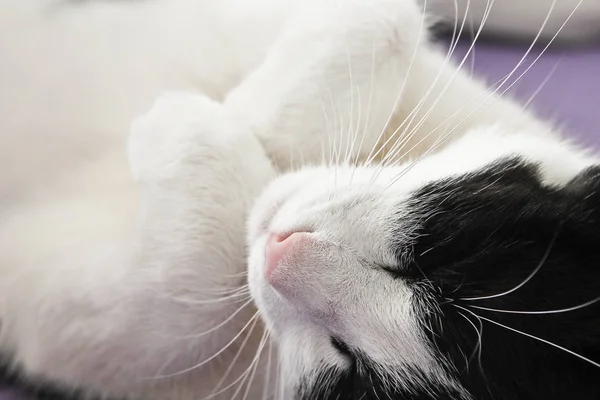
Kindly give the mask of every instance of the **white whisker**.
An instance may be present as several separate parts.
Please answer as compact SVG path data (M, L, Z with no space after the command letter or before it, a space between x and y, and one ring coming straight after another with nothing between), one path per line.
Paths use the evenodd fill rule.
M360 127L362 115L362 108L360 100L358 103L358 111L357 120L355 123L355 129L352 129L351 131L349 143L349 148L345 157L344 162L345 165L350 165L352 160L354 156L354 150L356 141ZM360 87L357 86L356 90L357 94L357 98L360 99L361 95L360 94Z
M489 15L494 0L488 0L481 25L472 42L467 51L458 65L453 75L447 83L429 109L410 132L405 136L406 133L432 92L441 77L443 72L450 62L451 58L454 53L463 33L470 6L470 0L467 0L467 6L465 12L457 38L452 40L449 50L443 63L432 83L424 95L402 124L395 130L391 137L394 137L399 130L408 122L401 135L396 141L384 159L384 164L388 164L386 160L390 160L401 151L404 146L414 135L417 130L433 111L447 90L453 82L474 49L475 44Z
M273 341L269 339L267 360L266 369L266 373L263 385L264 385L263 393L262 398L264 400L268 400L269 396L269 392L271 391L271 374L273 353L272 349L273 345Z
M333 114L333 129L328 132L329 159L328 166L334 165L335 150L336 144L336 137L338 129L342 128L341 126L338 128L337 107L332 95L331 90L328 85L327 89Z
M372 47L371 72L370 76L369 97L366 116L361 139L358 149L356 153L358 158L360 156L366 135L370 118L373 90L375 70L375 46L373 42ZM354 175L354 167L352 174L350 182L351 182Z
M373 154L374 147L369 154L364 164L368 166L380 153L384 152L389 143L394 140L393 146L383 159L379 166L378 170L372 175L370 184L366 189L370 188L387 164L386 160L391 151L393 154L395 148L405 140L403 136L406 131L406 128L399 137L395 138L400 129L408 122L412 122L427 98L431 93L449 62L464 29L465 22L470 4L470 0L468 0L467 9L463 18L459 32L457 37L453 36L450 46L443 63L440 69L425 94L417 104L405 118L404 120L386 140L383 144L379 145L377 151ZM419 43L418 43L409 65L408 72L412 69ZM390 115L384 129L381 133L375 145L380 141L390 121L392 115ZM409 75L407 72L402 88L403 91ZM470 48L463 60L464 61L471 50ZM395 100L397 104L398 99ZM455 8L457 3L455 2ZM455 28L456 31L456 23Z
M574 306L568 308L552 310L536 311L509 310L490 308L480 306L472 305L468 305L468 307L474 308L482 310L503 313L515 314L532 315L541 315L554 314L565 313L574 311L579 310L599 302L600 300L600 296L594 299L585 303Z
M325 121L325 132L328 137L330 130L330 123L327 111L322 97L319 91L319 98L321 105L322 110ZM326 164L325 151L325 142L323 139L320 144L321 146L321 162L322 164ZM321 133L323 134L323 128Z
M249 289L245 288L244 287L245 291L239 291L222 297L218 297L206 300L189 299L189 298L173 296L166 296L167 299L183 304L198 306L216 304L228 304L240 302L245 300L249 298L250 294Z
M523 107L527 109L530 105L532 102L546 85L552 77L560 64L562 60L562 57L553 67L538 87L532 94L524 104Z
M246 400L247 399L255 379L256 373L266 344L269 338L268 332L265 330L262 337L260 342L256 354L251 363L251 371L248 377L248 382L242 400ZM233 398L237 397L235 394Z
M547 260L556 241L560 231L560 226L554 234L541 260L533 271L528 275L526 279L516 286L509 290L504 292L492 295L479 297L467 298L462 298L458 300L465 301L473 301L491 299L500 297L508 295L516 291L522 287L530 281L540 270Z
M488 322L508 330L544 343L563 351L572 355L596 367L600 368L600 364L573 351L561 346L542 338L523 332L482 316L478 315L467 309L463 307L456 305L456 306L480 319Z
M403 94L415 60L422 38L425 26L425 14L423 13L423 20L422 18L420 29L410 62L407 69L405 77L399 90L386 121L377 138L374 142L373 146L366 159L365 165L369 165L374 158L373 153L378 146L378 144L383 137L387 129L398 106L400 100ZM423 12L427 9L427 0L424 0Z
M164 379L173 377L190 372L203 366L215 359L225 352L235 341L237 341L242 334L255 319L258 318L258 312L255 313L249 320L242 328L239 333L234 336L231 340L218 351L206 359L199 363L185 369L173 373L158 375L152 377L144 378L142 379L149 380Z
M415 165L421 159L434 151L451 137L461 126L472 118L476 117L482 113L490 107L493 101L485 107L486 103L495 96L500 89L508 80L515 73L531 51L539 38L544 28L547 23L554 8L556 0L554 0L550 9L544 21L535 38L519 62L504 79L500 84L497 89L491 92L481 103L481 104L472 111L461 121L449 131L440 136L430 148L416 160L412 164L408 169ZM506 93L513 86L527 73L545 52L553 42L578 8L583 0L581 0L574 9L539 55L520 76L502 92L499 97ZM447 122L467 107L465 106L459 109L446 120L431 131L419 142L421 142L431 135L440 128ZM399 179L405 173L401 173L397 178L392 181L388 187ZM477 113L483 106L484 109Z
M348 66L348 71L350 94L350 108L349 112L348 135L348 139L346 142L346 147L343 159L344 159L346 163L349 158L351 150L350 147L352 143L352 146L354 141L353 134L353 129L354 119L353 117L355 104L354 87L355 89L352 68L352 62L348 45L347 36L346 34L345 47L346 55ZM360 93L358 97L360 104ZM357 127L359 122L357 122ZM360 115L359 120L360 122Z
M247 297L248 300L238 308L222 322L206 331L199 333L186 336L177 337L176 339L190 339L199 338L205 336L218 330L229 323L242 311L249 305L251 305L254 299Z
M211 394L204 398L203 400L207 400L216 396L224 392L238 383L242 378L243 380L244 373L240 374L240 376L230 384L223 388L221 388L245 348L257 325L259 320L257 317L252 324L247 334L240 345L238 350L232 359L228 367L224 372L223 375L211 393Z
M454 81L465 64L474 48L475 44L483 29L484 24L489 16L492 7L495 0L488 1L481 25L474 39L451 77L433 102L429 108L415 125L406 135L406 133L427 99L431 94L435 86L441 77L443 72L449 63L449 55L444 62L432 84L417 105L411 114L408 124L400 136L401 140L396 142L384 159L384 164L388 164L399 154L414 135L417 134L419 128L425 123ZM392 135L392 138L406 122L406 119L396 130ZM464 19L461 28L461 34L464 27ZM431 133L424 137L421 141L429 137ZM453 53L458 41L452 49ZM465 19L468 17L465 14Z
M493 102L493 101L485 106L488 101L495 96L500 97L513 87L535 64L547 50L557 37L579 7L583 0L581 0L567 18L545 47L524 72L518 76L516 80L497 96L496 95L503 83L505 83L520 66L520 65L530 52L548 20L553 7L549 12L544 23L535 39L519 63L508 75L498 88L487 96L481 103L481 104L468 114L463 120L437 140L435 145L430 148L423 156L429 154L437 149L441 145L447 141L461 126L463 124L478 116L489 108ZM432 130L426 137L429 136L443 126L444 122ZM456 112L447 119L452 118L466 107L462 107ZM554 0L553 5L557 2Z
M482 321L477 317L476 317L480 325L479 330L472 321L465 315L458 310L458 314L462 316L466 320L468 321L475 331L478 337L478 343L474 348L470 357L467 361L467 369L476 352L478 355L478 361L481 373L484 375L482 363L482 345L483 325Z

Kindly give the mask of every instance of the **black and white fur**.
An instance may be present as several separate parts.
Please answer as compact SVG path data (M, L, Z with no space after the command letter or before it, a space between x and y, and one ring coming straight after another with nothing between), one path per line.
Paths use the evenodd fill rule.
M7 92L21 94L1 102L12 106L3 135L2 224L0 228L0 347L10 359L9 367L31 382L48 382L93 396L183 400L211 399L474 399L563 398L569 393L580 399L597 399L600 283L597 270L598 157L561 138L556 129L460 70L427 36L428 21L414 0L332 0L291 3L264 0L252 6L231 0L208 7L206 2L175 0L169 8L160 2L82 5L78 12L53 8L49 14L31 12L31 5L16 4L4 7L6 26L39 26L26 32L32 46L22 48L2 35L8 69L20 66L34 72L26 82L6 79ZM69 39L55 51L67 57L78 49L83 54L74 65L97 77L111 77L65 86L54 109L25 90L31 84L43 98L69 69L51 57L43 69L28 62L31 49L39 51L42 37L49 42ZM292 235L295 242L272 274L265 273L265 243L271 234ZM165 86L193 90L162 95L148 113L135 120L127 144L119 132L124 119ZM116 73L98 56L104 42L91 47L78 30L136 50L115 52ZM81 128L107 125L102 105L115 112L115 128L100 136L76 134ZM74 106L82 93L95 95L81 114L60 108L60 99ZM145 29L120 41L132 20ZM19 165L19 156L33 159L17 173L4 173ZM198 25L216 35L189 35ZM137 92L128 103L116 93Z

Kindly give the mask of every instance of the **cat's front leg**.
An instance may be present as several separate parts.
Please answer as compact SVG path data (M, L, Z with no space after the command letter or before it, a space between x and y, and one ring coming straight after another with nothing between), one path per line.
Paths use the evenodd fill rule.
M424 17L413 0L355 0L345 1L328 0L319 2L304 2L297 5L297 13L270 51L263 63L227 97L225 104L244 118L265 147L270 156L281 170L287 170L301 164L326 162L339 163L358 158L366 159L377 152L374 148L381 143L394 113L405 95L407 80L419 41L427 42Z
M485 84L476 80L464 67L466 58L456 60L450 57L443 48L432 43L427 31L427 19L414 0L327 0L319 2L305 2L297 4L297 13L270 50L264 62L226 98L226 104L246 120L280 170L287 170L309 163L342 163L353 159L394 163L418 158L430 150L438 149L476 127L498 126L509 131L553 131L552 127L537 119L520 105L499 96L512 85L510 77L497 84L493 91Z
M202 289L206 287L207 299L214 297L210 290L236 288L245 284L245 266L244 235L245 217L255 198L274 175L273 169L260 144L244 125L235 120L224 106L200 94L175 92L162 95L149 112L134 122L128 148L131 170L140 192L140 210L141 243L144 258L155 264L188 266L190 277L198 277L199 281L179 282L192 295L204 296Z
M129 145L129 160L136 183L132 182L119 154L92 166L93 171L78 171L56 190L63 197L17 209L0 228L0 289L0 348L13 358L15 367L35 381L49 381L111 396L129 395L140 398L184 400L202 398L229 385L241 375L256 351L261 334L245 284L245 260L244 229L246 212L256 196L274 173L258 141L228 115L221 105L199 95L179 93L161 97L150 112L135 122ZM247 334L246 348L226 376L225 372ZM219 398L230 398L231 392L225 391Z
M206 365L202 384L194 393L198 397L209 389L218 391L237 378L241 369L248 366L257 349L261 328L246 286L246 261L245 232L246 216L255 199L274 176L274 170L258 140L222 105L202 95L187 93L170 93L159 98L151 111L134 123L129 145L129 157L133 175L140 186L140 222L143 229L141 240L143 262L157 267L162 289L173 298L174 302L167 302L162 318L173 318L179 327L164 330L165 337L175 334L190 337L185 346L198 349L197 365ZM233 353L249 334L253 335L227 378L218 365L230 362ZM164 371L166 375L193 368L194 364L182 365L170 367ZM209 379L209 372L223 381L217 389ZM180 301L183 307L169 309ZM214 356L227 349L219 358ZM214 357L216 362L208 363Z

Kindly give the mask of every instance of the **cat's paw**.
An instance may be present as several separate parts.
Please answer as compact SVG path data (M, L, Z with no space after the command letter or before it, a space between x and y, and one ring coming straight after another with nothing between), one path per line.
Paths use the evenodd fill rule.
M414 0L350 0L342 2L334 0L324 0L318 2L298 3L298 10L282 34L270 49L265 61L245 80L229 94L224 103L246 121L280 170L288 171L298 164L332 162L343 160L367 159L382 141L380 134L388 129L391 118L398 110L402 94L412 89L403 90L415 56L421 56L415 51L420 38L425 35L422 15Z
M150 111L135 120L132 125L128 146L128 153L131 171L134 179L141 182L154 181L160 181L174 178L186 173L191 167L201 165L203 158L219 153L219 147L228 129L223 129L224 119L224 109L222 105L201 94L182 92L175 92L162 95L157 99Z

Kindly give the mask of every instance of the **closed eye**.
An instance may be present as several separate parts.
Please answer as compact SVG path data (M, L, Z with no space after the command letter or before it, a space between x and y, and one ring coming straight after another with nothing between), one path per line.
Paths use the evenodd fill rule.
M381 264L376 264L376 267L392 277L392 278L397 279L404 279L408 278L408 272L398 266L393 266Z
M354 356L348 345L339 339L334 337L331 337L331 342L334 348L342 355L350 360L354 360Z
M408 282L416 282L424 280L428 281L429 280L419 265L416 260L412 260L411 262L404 266L395 266L380 264L376 264L377 268L378 268L390 275L395 279L402 279Z

